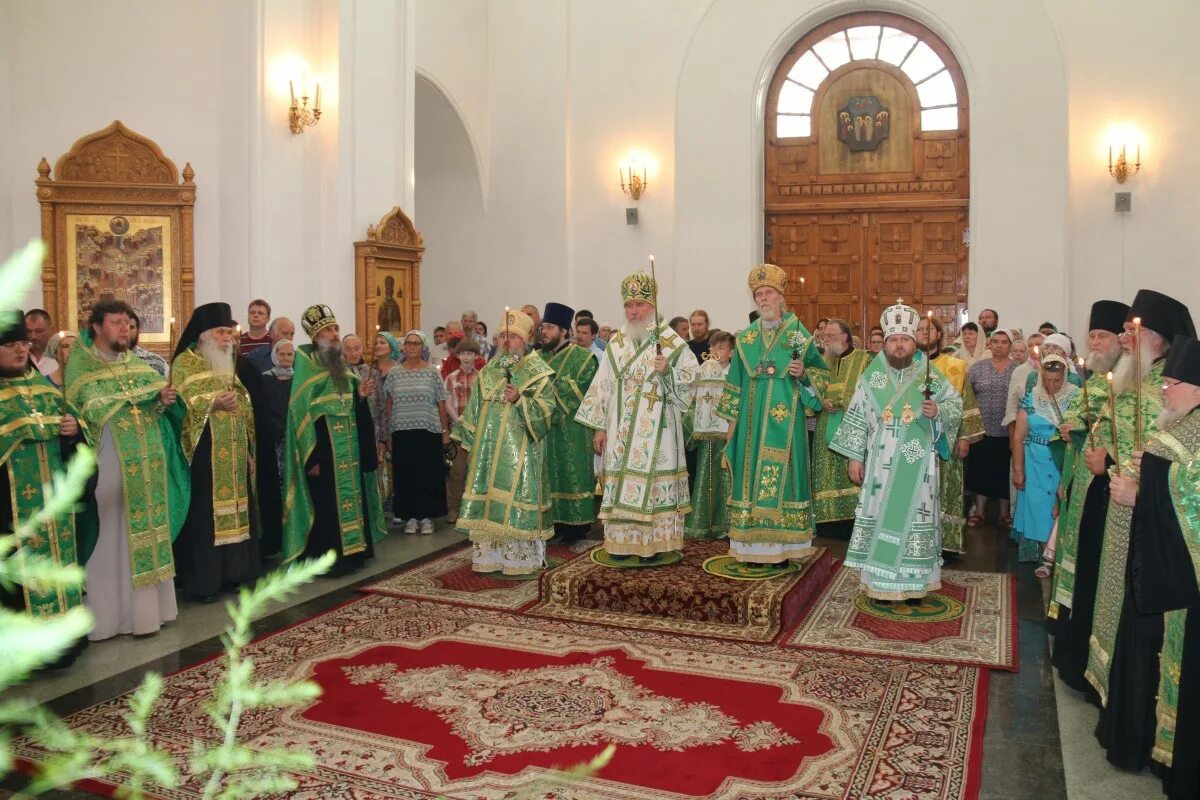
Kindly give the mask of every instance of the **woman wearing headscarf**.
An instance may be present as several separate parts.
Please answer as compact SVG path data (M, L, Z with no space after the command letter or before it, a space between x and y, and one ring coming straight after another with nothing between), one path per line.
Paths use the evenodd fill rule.
M968 368L988 355L987 338L980 336L979 326L973 322L967 322L962 327L952 346L953 350L952 355L967 363Z
M282 472L280 467L283 457L284 439L295 357L295 346L291 340L279 340L272 345L270 356L272 367L262 373L254 407L256 434L256 474L262 525L261 549L264 558L278 554L282 548Z
M420 330L411 330L404 337L405 360L389 371L384 381L385 412L390 438L393 492L393 523L405 522L405 533L433 534L433 518L447 515L444 450L449 441L449 424L445 388L437 370L428 365L428 341Z
M996 329L989 340L991 358L978 361L968 369L967 378L971 383L984 424L985 434L982 439L972 444L965 465L965 483L967 491L975 495L973 506L967 524L974 528L983 522L986 500L990 497L998 499L1000 522L1006 527L1012 522L1009 513L1010 486L1009 481L1010 453L1009 431L1004 423L1008 391L1012 375L1017 366L1009 357L1011 338L1005 329Z
M366 380L370 372L371 366L364 358L364 343L358 335L351 333L342 338L344 356L349 367L361 381Z
M46 355L55 360L58 367L48 378L54 386L61 389L63 386L65 370L71 347L78 338L78 334L73 331L59 331L50 337L45 351Z
M400 342L389 332L379 331L373 339L373 363L369 369L368 376L374 388L369 404L375 431L379 468L377 472L377 482L384 511L391 512L393 499L391 462L387 455L390 438L389 422L386 416L386 399L384 393L384 385L387 376L403 357Z
M1064 410L1079 389L1065 379L1070 369L1066 358L1056 353L1044 357L1035 384L1021 401L1015 425L1016 445L1013 450L1013 482L1017 490L1017 499L1012 528L1012 537L1018 544L1018 562L1041 562L1036 574L1040 577L1048 577L1053 566L1053 543L1051 536L1057 514L1058 491L1066 445L1058 433Z

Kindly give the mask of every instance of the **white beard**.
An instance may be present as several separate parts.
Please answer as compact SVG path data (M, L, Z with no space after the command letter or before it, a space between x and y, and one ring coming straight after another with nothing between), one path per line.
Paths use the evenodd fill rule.
M1165 430L1184 417L1191 413L1192 409L1188 409L1179 411L1175 411L1164 407L1156 419L1155 423L1158 430Z
M197 346L198 352L205 360L213 372L219 375L234 375L233 343L224 348L211 339L202 336Z
M1148 343L1143 341L1141 349L1141 376L1135 376L1135 358L1133 354L1122 354L1113 369L1113 390L1117 395L1134 389L1136 382L1145 378L1152 369L1156 356L1149 350Z
M1116 353L1111 355L1103 352L1090 352L1086 358L1085 365L1092 373L1105 374L1110 371L1114 371L1114 367L1117 363L1122 354L1118 347Z
M639 342L644 341L649 334L652 325L651 320L648 319L637 322L627 322L625 329L626 334L633 340Z

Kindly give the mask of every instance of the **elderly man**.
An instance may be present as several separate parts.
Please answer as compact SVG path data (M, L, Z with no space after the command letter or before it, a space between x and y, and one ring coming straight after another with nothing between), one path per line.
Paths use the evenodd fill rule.
M1131 550L1131 527L1134 520L1131 505L1117 502L1123 488L1117 478L1138 473L1137 455L1147 441L1159 433L1158 423L1163 407L1163 371L1172 341L1180 334L1194 338L1196 331L1189 311L1182 302L1153 290L1140 290L1131 305L1124 335L1129 357L1121 359L1114 371L1116 445L1109 440L1109 453L1089 450L1086 456L1094 475L1104 470L1110 473L1111 494L1103 535L1086 676L1104 705L1096 733L1111 763L1125 769L1142 770L1155 743L1155 735L1142 724L1144 719L1155 717L1153 690L1147 695L1136 688L1146 680L1147 668L1144 655L1159 648L1153 637L1135 635L1141 603L1151 601L1141 576L1135 576L1134 592L1129 592L1130 570L1149 569L1147 580L1167 582L1154 566L1161 562L1145 562L1142 555ZM1112 425L1106 409L1102 411L1097 430ZM1171 435L1157 436L1162 445L1172 446ZM1158 528L1152 521L1149 530Z
M345 574L357 569L374 554L373 543L387 534L376 477L378 461L374 427L367 399L374 390L371 381L361 382L344 359L338 322L327 305L312 305L304 313L301 323L313 344L297 346L286 427L283 466L285 492L288 498L284 515L284 561L319 556L332 548L339 556L331 575Z
M293 341L295 334L295 325L288 317L276 317L268 326L267 331L270 341L270 346L257 348L245 357L245 361L250 365L255 373L259 375L273 367L271 356L274 346L280 341Z
M507 311L497 330L497 356L482 369L451 436L469 452L466 483L456 526L469 534L472 545L472 569L477 572L527 576L545 566L546 543L554 534L551 518L551 488L547 479L547 439L551 431L557 407L553 383L554 373L536 351L526 353L535 323L521 311Z
M556 535L565 543L572 543L586 536L595 520L594 495L595 478L591 444L592 432L574 418L598 368L598 359L591 351L569 341L573 310L562 304L551 302L546 304L543 316L542 358L554 372L553 385L557 406L547 445L553 521Z
M925 595L940 588L941 551L939 458L948 459L960 424L962 403L952 385L917 352L918 312L900 303L886 309L880 321L885 333L884 357L875 359L860 380L854 396L830 447L848 458L850 480L862 488L845 566L860 569L863 589L872 600L887 602L904 600L916 606Z
M72 450L80 428L74 417L64 413L62 393L29 363L29 345L23 316L18 315L16 323L0 332L0 392L7 400L0 404L0 531L11 532L17 522L31 519L43 509L48 476L62 471L64 462ZM16 558L38 557L58 566L75 565L78 557L74 514L69 513L38 523L31 534L20 541ZM37 586L0 587L0 598L5 606L24 612L36 619L49 619L60 616L83 604L81 587L51 583ZM85 636L51 666L62 667L71 664L88 641Z
M461 317L462 328L465 336L468 336L478 345L480 357L486 360L490 357L492 349L487 341L486 335L480 332L479 325L478 314L474 311L469 309L462 312Z
M177 617L172 543L182 527L189 505L189 476L179 448L179 418L171 413L176 402L176 390L129 350L129 325L132 309L121 301L103 301L93 306L86 329L76 344L66 370L66 400L69 413L79 420L88 445L98 451L95 493L79 517L80 539L85 542L95 536L96 545L87 561L86 605L96 618L89 638L95 642L121 634L149 635Z
M1200 657L1200 552L1196 547L1200 523L1200 343L1195 338L1181 334L1174 338L1162 372L1162 411L1154 423L1158 431L1149 435L1143 455L1134 455L1134 469L1112 477L1111 487L1113 504L1132 511L1129 557L1132 563L1125 575L1126 598L1116 638L1108 707L1103 715L1122 728L1110 727L1108 746L1124 745L1114 761L1136 766L1152 760L1171 768L1167 794L1172 798L1200 797Z
M173 547L183 595L203 603L214 603L220 591L251 582L262 574L258 532L252 529L253 512L251 508L250 476L254 468L255 442L253 415L247 390L235 375L236 331L228 303L207 303L196 308L178 343L170 372L185 411L181 449L190 466L192 497L184 527Z
M730 555L744 563L777 565L804 555L814 535L814 519L811 505L808 440L805 411L823 408L816 386L824 380L825 364L813 338L795 315L786 310L784 295L788 274L779 266L764 264L752 267L746 280L760 317L739 334L717 414L730 422L725 453L731 469L732 489L730 500Z
M1092 689L1084 677L1087 661L1102 540L1109 495L1109 475L1092 473L1084 456L1091 447L1103 449L1111 428L1094 425L1105 409L1108 392L1106 374L1113 371L1123 357L1120 339L1129 310L1127 303L1111 300L1099 300L1092 305L1089 320L1086 392L1076 393L1064 413L1062 435L1070 441L1075 457L1064 462L1072 465L1064 480L1067 496L1058 520L1055 572L1048 615L1052 618L1053 644L1052 659L1061 679L1078 692Z
M605 522L605 550L614 557L638 557L648 563L661 554L683 549L685 518L690 506L682 415L692 403L698 363L684 341L654 314L658 287L652 277L640 271L626 277L620 286L627 325L613 335L601 364L575 419L595 431L593 442L595 452L603 457L603 493L599 518Z

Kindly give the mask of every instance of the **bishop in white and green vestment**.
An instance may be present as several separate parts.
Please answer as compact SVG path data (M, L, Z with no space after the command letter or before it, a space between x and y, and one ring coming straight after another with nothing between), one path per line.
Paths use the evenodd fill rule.
M621 288L627 324L610 339L597 373L576 415L577 421L594 430L594 449L603 456L602 501L599 517L605 525L605 550L612 555L651 558L661 553L682 549L690 504L682 415L692 405L698 362L686 342L654 315L655 282L651 276L639 272L625 278Z
M774 265L764 264L751 269L748 282L760 315L758 320L739 333L718 414L731 422L732 432L724 449L733 475L730 502L730 555L744 563L779 564L804 555L810 546L815 531L811 503L810 465L805 409L819 410L823 407L812 376L825 373L825 363L808 332L795 315L783 309L787 272Z
M862 483L856 519L844 565L861 570L863 587L870 598L885 601L918 599L940 588L941 544L939 493L939 458L947 460L961 420L962 402L952 385L917 352L915 338L919 316L911 307L898 304L886 309L880 321L885 333L885 347L864 373L830 447L850 459L851 480ZM928 385L932 392L928 402L922 393Z

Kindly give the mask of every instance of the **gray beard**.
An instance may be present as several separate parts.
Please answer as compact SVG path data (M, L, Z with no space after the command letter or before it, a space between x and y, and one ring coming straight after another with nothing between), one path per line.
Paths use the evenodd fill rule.
M892 355L885 352L885 357L891 369L902 370L909 368L913 363L914 357L910 355L904 358L894 357Z
M1135 376L1135 358L1133 354L1123 354L1117 361L1112 370L1114 376L1113 383L1113 390L1115 395L1134 390L1136 382L1144 380L1153 367L1154 361L1153 355L1147 352L1143 343L1141 363L1141 376Z
M211 369L215 374L225 376L234 374L233 344L226 348L222 347L211 340L206 340L202 338L197 345L198 352L206 361Z
M1086 368L1093 373L1097 373L1102 375L1114 370L1114 368L1122 354L1118 347L1113 355L1101 352L1090 352L1086 358L1085 362Z
M848 345L842 344L833 344L827 345L826 350L829 354L835 357L840 357L845 353L848 348Z
M628 336L633 340L639 342L644 341L649 335L652 323L648 320L637 322L627 322L625 329Z
M344 388L347 382L348 366L345 360L341 344L323 340L316 343L317 347L316 353L318 363L330 373L339 388Z
M1165 430L1189 414L1193 409L1174 411L1164 407L1158 416L1155 423L1158 430Z

